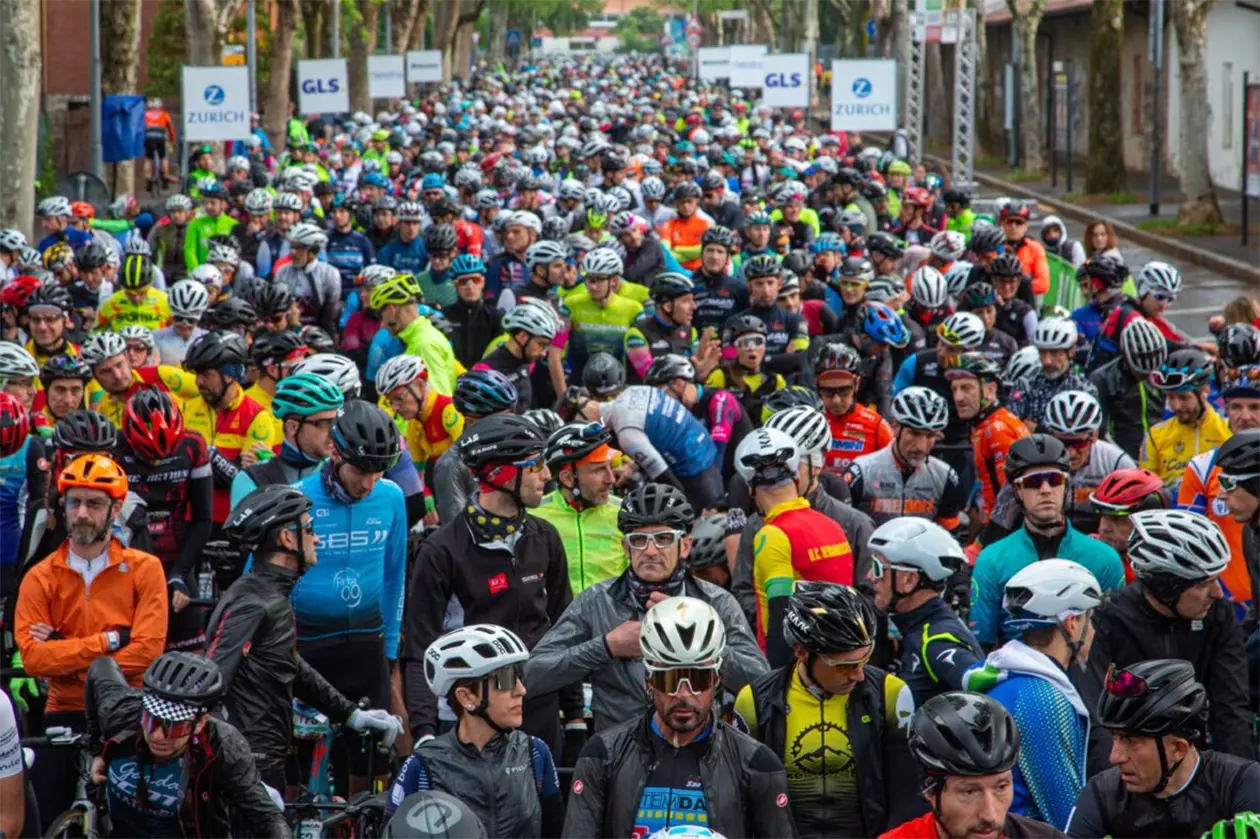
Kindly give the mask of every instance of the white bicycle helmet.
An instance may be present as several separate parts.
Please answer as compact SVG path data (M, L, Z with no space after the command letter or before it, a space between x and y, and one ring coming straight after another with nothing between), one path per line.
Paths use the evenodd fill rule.
M491 189L482 189L475 194L474 199L474 204L477 210L486 210L502 206L501 198L495 190Z
M26 237L21 231L13 228L0 230L0 250L4 251L15 252L19 251L29 246Z
M327 241L327 234L319 227L311 223L300 223L293 226L289 231L286 237L291 245L301 247L316 252L322 249Z
M1008 385L1013 385L1039 371L1041 366L1038 348L1031 346L1026 346L1019 349L1009 360L1001 377L1002 381Z
M510 215L504 225L505 231L508 227L515 226L521 226L533 231L536 234L541 234L542 230L542 226L541 221L538 216L531 212L527 211L516 211Z
M937 333L940 340L950 346L966 350L972 350L980 347L985 338L986 332L984 322L979 316L969 312L955 312L947 317L937 328Z
M129 255L133 255L137 254L147 256L152 256L152 249L149 243L142 237L138 235L132 235L126 240L123 250L124 254Z
M658 603L643 616L640 631L640 647L645 668L650 671L693 667L700 668L720 668L726 649L726 631L721 617L713 607L703 600L676 595Z
M1040 320L1037 325L1032 340L1032 345L1039 350L1062 350L1071 351L1076 348L1078 339L1078 332L1075 322L1066 318L1053 317Z
M0 343L0 388L7 384L10 379L34 378L39 376L39 366L32 355L25 348L18 344L5 341Z
M62 217L68 217L73 215L70 202L65 196L56 195L45 199L38 204L37 211L37 215L41 216Z
M193 280L183 280L176 283L171 289L168 295L168 305L173 316L199 319L209 306L209 294L204 284Z
M944 398L931 389L919 386L909 386L896 395L892 401L891 410L892 418L901 426L924 431L943 431L949 420L948 404Z
M666 194L666 188L664 183L659 177L651 176L644 179L641 185L641 191L644 199L660 201L663 200Z
M570 178L562 181L558 189L557 197L561 200L571 200L584 201L585 197L586 189L582 183L575 179Z
M217 264L223 264L231 266L235 266L239 264L240 260L240 254L238 249L233 245L221 242L215 242L209 245L207 255L207 262Z
M250 172L251 167L250 161L244 156L237 155L229 158L226 163L226 168L227 172L238 171Z
M612 217L608 224L608 232L614 236L620 236L632 230L637 223L637 216L628 211L623 210Z
M937 233L932 237L929 243L929 249L933 255L947 262L960 259L966 250L967 244L965 236L959 231L945 230Z
M509 335L522 331L533 337L545 337L552 340L555 336L557 329L556 317L539 306L526 305L522 303L515 306L504 315L502 322L502 329Z
M1178 270L1170 264L1160 261L1150 261L1138 273L1135 279L1138 297L1143 297L1152 292L1161 291L1174 298L1180 295L1182 288L1182 278Z
M918 305L925 309L932 310L939 309L947 303L948 297L948 282L938 270L928 265L922 265L912 276L909 283L912 297Z
M398 205L397 212L397 217L399 221L421 221L424 216L424 208L419 202L411 201L404 201Z
M250 191L245 198L244 207L246 212L252 215L266 215L270 213L273 207L273 199L271 194L268 190L261 188L257 188Z
M1003 595L1003 609L1008 615L1003 628L1017 632L1054 624L1068 616L1081 614L1100 605L1102 598L1101 588L1093 574L1079 563L1064 559L1050 558L1029 564L1015 574L1005 585Z
M959 297L965 289L973 267L973 263L963 260L955 260L944 273L950 296Z
M528 661L530 653L521 640L512 630L491 624L473 624L446 633L433 642L424 653L424 669L426 680L433 694L438 697L446 697L459 681L484 677L504 667Z
M825 453L831 446L833 438L829 421L822 411L807 405L799 405L774 413L765 423L763 427L784 432L794 440L799 453L809 457L811 466L820 467L824 464Z
M738 473L750 487L778 485L797 478L800 461L800 454L795 440L785 432L776 429L763 427L745 436L735 452L735 465Z
M153 351L156 347L152 330L145 326L136 324L123 327L119 333L124 340L128 339L141 342L148 350Z
M1067 390L1055 394L1048 403L1042 424L1051 434L1076 435L1088 434L1100 430L1102 423L1102 411L1098 400L1088 392L1077 390Z
M610 248L600 247L588 252L583 258L581 268L583 275L593 275L603 277L620 275L624 269L623 259Z
M277 193L273 199L273 207L277 210L287 210L301 213L303 207L303 201L301 196L294 192L283 191Z
M1197 582L1218 575L1227 567L1231 554L1227 540L1217 524L1205 516L1185 510L1156 509L1134 513L1130 518L1133 528L1128 541L1128 554L1133 571L1140 580L1161 573Z
M903 517L888 521L876 528L869 538L869 550L885 564L897 570L918 571L934 582L941 582L967 564L966 556L958 542L939 524L923 518Z
M361 394L362 384L359 372L354 362L344 356L332 353L318 353L304 359L294 366L292 373L310 373L323 376L340 389L347 398L356 398Z
M393 268L389 266L374 263L364 267L361 272L360 277L362 285L372 287L389 278L397 275L397 271Z
M217 288L221 288L225 282L221 271L217 266L207 262L200 265L190 273L188 279L197 281L206 286L212 285Z
M189 196L182 194L176 194L169 197L165 203L165 208L168 213L179 211L190 211L194 209L195 205L193 201Z
M1155 324L1144 318L1137 318L1123 328L1120 338L1120 349L1126 363L1139 375L1149 375L1160 369L1168 356L1168 347L1166 339Z
M540 240L529 246L525 253L526 266L531 270L537 267L547 266L552 263L565 260L567 256L567 248L561 243L551 240Z
M428 368L420 357L413 355L399 355L390 359L380 367L375 376L375 386L378 393L387 396L395 390L401 387L408 387L418 380L428 381Z
M100 363L108 359L124 353L126 349L126 342L121 336L113 332L99 332L88 336L82 345L80 356L87 365L93 368Z

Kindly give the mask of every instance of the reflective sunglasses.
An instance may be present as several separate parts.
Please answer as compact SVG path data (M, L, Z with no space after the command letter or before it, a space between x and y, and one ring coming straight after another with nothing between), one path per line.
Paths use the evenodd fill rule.
M1135 698L1145 696L1149 689L1147 681L1127 670L1118 670L1113 662L1108 668L1105 679L1104 688L1107 693L1120 698Z
M166 739L176 739L191 736L196 726L197 720L175 721L164 720L152 714L147 710L142 709L141 724L145 733L152 733L156 730L160 730Z
M1015 483L1022 489L1038 490L1045 486L1056 488L1064 485L1067 477L1063 472L1052 471L1038 472L1023 475L1015 479Z
M846 397L852 394L855 390L855 386L849 385L850 386L828 387L819 387L818 392L821 398L826 399L834 397Z
M533 457L525 460L514 462L511 465L522 469L527 472L534 473L540 472L544 468L545 464L544 458L541 451Z
M828 667L843 673L852 673L866 666L871 661L874 651L873 645L871 651L861 658L854 661L847 661L821 655L817 656L818 660Z
M640 551L646 550L649 544L653 544L660 550L671 548L678 544L681 539L685 534L680 530L666 530L649 533L631 533L624 536L625 543L631 550Z
M310 534L315 534L315 524L313 520L306 520L308 521L301 522L291 526L289 529L295 531L301 531Z
M921 569L898 565L888 562L878 555L872 555L870 574L873 579L882 579L886 571L890 570L908 572L921 572Z
M1257 474L1237 475L1228 474L1223 472L1218 474L1218 480L1220 487L1223 492L1231 492L1240 487L1245 483L1253 480L1259 476Z
M1149 293L1152 298L1159 303L1170 304L1176 301L1176 296L1167 292L1160 290L1154 290Z
M200 318L175 316L173 319L175 323L186 325L198 325Z
M676 696L685 683L692 694L698 694L713 689L719 681L719 671L715 668L698 668L693 667L661 670L648 669L646 673L646 681L653 690L671 696Z
M505 693L512 692L523 678L523 667L518 664L511 664L493 671L484 678L494 690Z
M1060 436L1056 435L1056 437L1066 448L1074 450L1083 450L1093 443L1092 437L1078 438Z
M751 335L736 339L734 343L737 348L744 350L758 348L765 346L766 340L764 336L756 335Z

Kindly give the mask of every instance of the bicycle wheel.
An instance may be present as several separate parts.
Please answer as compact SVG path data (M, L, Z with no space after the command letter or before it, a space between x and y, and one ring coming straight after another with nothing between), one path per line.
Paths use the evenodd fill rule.
M52 823L43 835L48 839L97 839L97 835L88 831L86 812L80 809L70 809L60 814Z

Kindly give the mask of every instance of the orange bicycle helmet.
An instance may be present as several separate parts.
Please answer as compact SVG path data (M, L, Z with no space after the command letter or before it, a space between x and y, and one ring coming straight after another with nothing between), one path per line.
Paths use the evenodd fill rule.
M76 201L71 203L71 210L73 215L78 218L94 219L96 212L92 204L84 201Z
M58 478L58 490L64 496L69 488L80 487L104 491L115 500L123 500L128 492L128 480L120 466L107 456L96 454L85 454L68 463Z

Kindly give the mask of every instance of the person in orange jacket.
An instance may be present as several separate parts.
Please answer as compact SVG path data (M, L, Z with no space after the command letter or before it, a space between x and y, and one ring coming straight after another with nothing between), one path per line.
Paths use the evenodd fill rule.
M1031 277L1033 294L1039 299L1048 292L1050 280L1049 267L1044 248L1039 242L1027 236L1029 225L1030 208L1028 204L1020 201L1011 201L1002 208L1000 218L1006 238L1006 252L1016 255L1020 260L1024 268L1024 273Z
M978 513L979 523L984 524L993 510L998 492L1006 482L1004 463L1007 451L1013 442L1029 434L1028 429L1016 416L1001 406L997 395L1000 370L994 361L978 353L965 353L959 357L958 365L946 371L958 417L970 423L976 473L982 486Z

